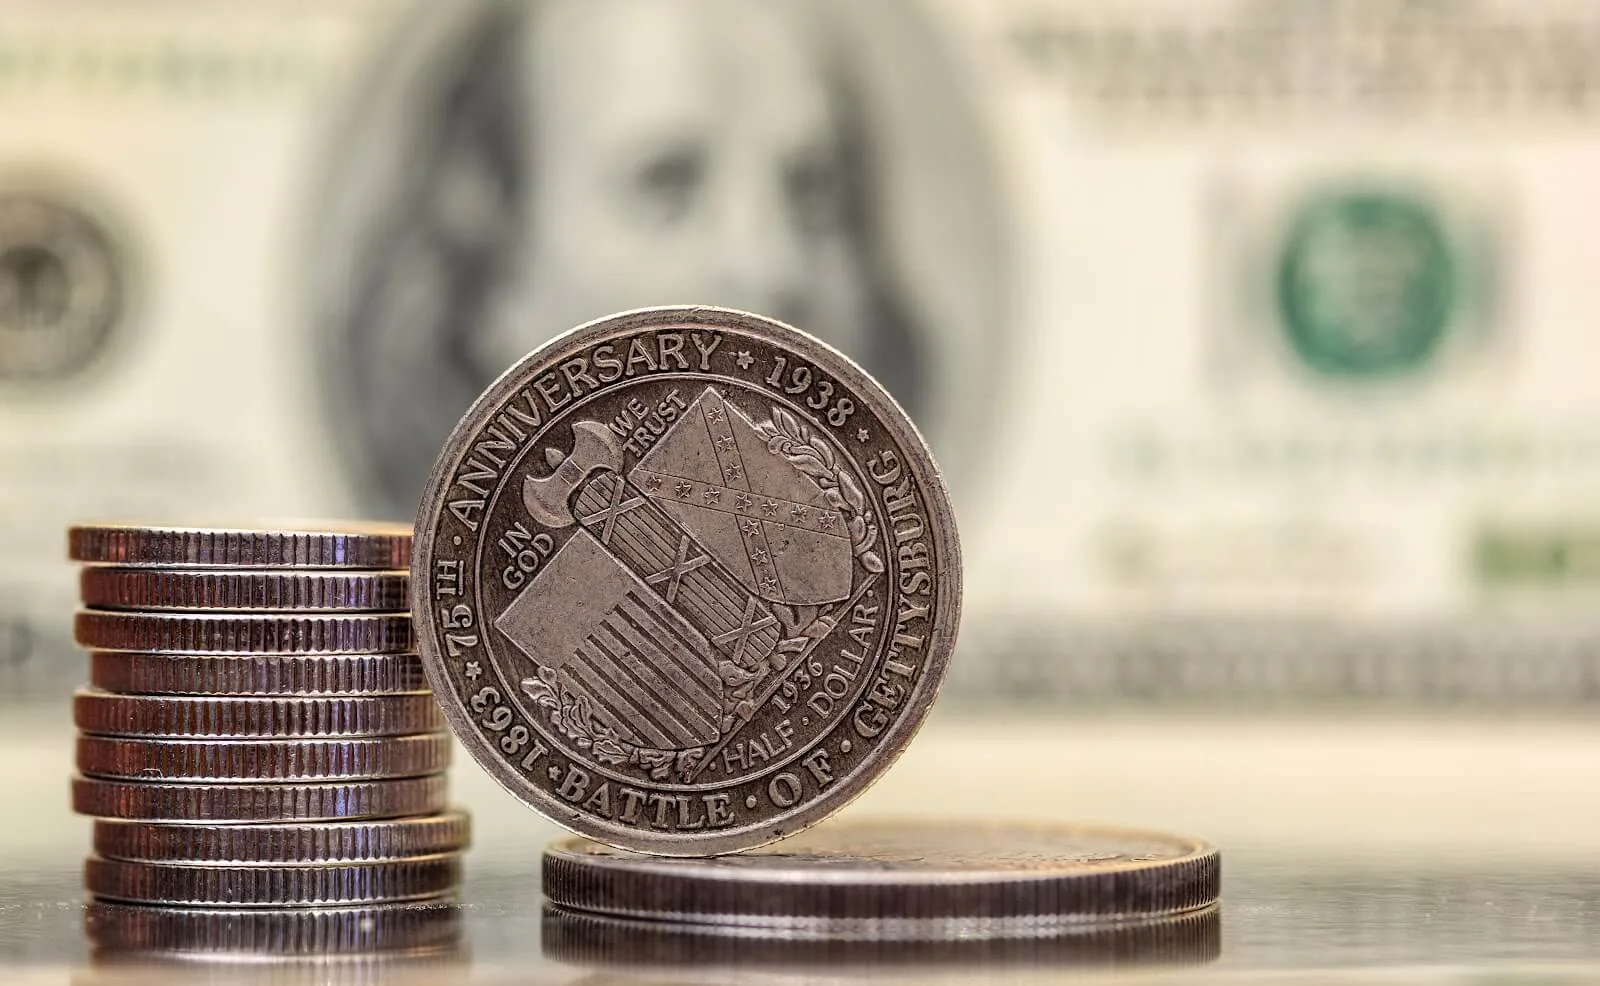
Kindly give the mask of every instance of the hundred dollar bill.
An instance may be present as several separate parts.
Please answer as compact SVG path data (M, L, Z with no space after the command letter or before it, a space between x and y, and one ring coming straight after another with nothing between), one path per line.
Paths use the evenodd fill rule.
M1600 13L1584 2L1414 4L1384 0L775 0L468 0L447 4L237 2L197 17L192 3L18 0L0 24L0 696L57 696L83 673L67 642L74 590L60 535L70 520L355 515L406 519L450 426L491 378L559 330L621 308L688 302L746 308L805 327L859 359L907 407L946 468L968 543L967 618L948 693L973 703L1108 704L1584 705L1600 700L1600 425L1591 270L1600 245Z

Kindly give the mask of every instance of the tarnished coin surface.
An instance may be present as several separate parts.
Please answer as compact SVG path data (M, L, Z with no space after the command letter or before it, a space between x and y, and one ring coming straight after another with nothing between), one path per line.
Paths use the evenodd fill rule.
M470 820L464 811L448 811L433 815L348 822L253 824L171 824L99 818L94 821L93 848L99 856L109 859L177 863L329 863L394 859L461 851L469 844Z
M923 720L945 673L960 614L961 562L954 516L938 469L912 424L878 384L842 355L795 329L758 316L707 307L626 312L577 328L518 362L472 405L443 449L421 500L412 587L420 653L445 714L470 753L512 793L559 824L608 844L671 855L721 854L770 842L823 819L860 793L892 762Z
M111 860L91 855L84 863L84 888L95 897L121 901L158 904L276 907L403 901L437 896L453 889L460 880L461 855L451 853L415 858L320 865L276 865L177 863Z
M316 783L195 783L116 780L77 776L72 779L72 808L79 814L112 818L194 822L308 821L383 818L436 813L446 808L447 782L443 774L422 777L371 781Z
M225 695L229 696L393 694L426 690L428 683L416 654L186 654L155 652L97 651L90 653L90 684L104 691L153 695Z
M412 777L441 772L448 768L452 744L443 731L409 736L270 739L153 739L80 734L76 742L77 769L86 776L139 780L245 782L262 781L367 780Z
M543 891L552 905L625 917L805 930L831 935L867 931L887 938L943 935L954 927L969 935L1011 935L1025 929L1064 923L1133 919L1186 912L1214 904L1220 891L1220 859L1215 848L1199 840L1153 832L1092 827L931 822L830 824L751 852L699 860L678 860L623 851L579 838L551 844L544 854Z
M343 736L368 737L428 733L444 728L432 695L426 691L392 695L344 696L191 696L116 694L89 689L74 693L74 720L79 729L90 734L144 737L250 737Z
M361 612L409 611L408 574L404 572L189 570L90 565L80 573L80 598L86 607L143 610L233 610Z
M285 909L215 908L156 906L92 900L85 905L85 935L89 942L100 949L137 950L147 953L232 953L256 956L310 956L434 948L455 944L461 936L461 907L452 897L398 904Z
M414 649L411 617L400 614L314 614L284 613L240 615L217 612L141 612L81 610L75 615L74 628L76 643L88 649L135 651L171 651L191 653L349 653L406 652Z
M216 568L283 568L404 570L410 566L412 531L402 525L362 523L341 524L318 528L266 529L146 526L125 524L80 524L68 528L68 558L90 564Z

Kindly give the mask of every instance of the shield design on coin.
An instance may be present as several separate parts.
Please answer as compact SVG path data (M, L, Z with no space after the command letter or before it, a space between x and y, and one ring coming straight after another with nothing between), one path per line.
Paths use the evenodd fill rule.
M689 404L625 478L615 436L593 421L573 425L573 449L550 476L528 478L523 499L533 519L558 527L577 525L581 528L551 556L494 624L537 665L539 678L523 681L523 689L575 735L592 741L598 756L614 738L613 755L692 750L713 744L735 723L753 715L758 687L819 636L797 623L796 609L836 603L851 595L855 551L848 526L822 489L801 470L809 461L775 425L759 426L709 388Z
M631 481L694 536L747 589L764 600L792 605L815 605L843 600L851 590L853 547L840 513L830 507L821 489L789 458L779 453L751 420L708 387L664 436L642 458L630 474Z

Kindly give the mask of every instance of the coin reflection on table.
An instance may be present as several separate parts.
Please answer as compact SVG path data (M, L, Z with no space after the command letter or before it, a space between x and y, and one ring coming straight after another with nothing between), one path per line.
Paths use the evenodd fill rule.
M787 937L746 927L622 919L546 907L542 920L543 957L564 964L644 972L650 967L712 971L755 967L798 970L820 968L905 971L934 965L952 973L996 967L1192 965L1212 961L1221 954L1221 912L1216 905L1186 914L1140 921L1051 926L1030 937L953 937L935 940Z
M451 897L410 903L295 909L171 907L92 901L85 908L85 932L90 948L91 966L73 981L88 983L194 982L301 983L433 982L466 965L460 904Z

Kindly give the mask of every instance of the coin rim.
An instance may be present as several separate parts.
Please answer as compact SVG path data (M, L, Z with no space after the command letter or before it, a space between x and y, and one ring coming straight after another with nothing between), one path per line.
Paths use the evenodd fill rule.
M225 568L239 570L283 569L294 570L400 570L410 553L408 541L414 536L402 524L389 522L330 521L323 525L309 520L306 527L240 527L170 526L109 521L74 524L67 528L68 559L84 564L171 569ZM248 557L218 557L211 542L219 538L227 545L242 547L253 541L276 546L265 557L253 548L241 552ZM130 542L126 552L108 552L104 546L119 538ZM297 538L304 542L289 552L279 549ZM193 554L207 555L203 560L188 557Z
M324 739L335 740L392 738L438 732L437 704L430 691L359 695L151 695L80 688L73 692L73 723L82 733L107 738L198 741ZM348 728L333 732L317 719L340 718ZM248 719L258 716L274 721L264 729L253 728ZM232 731L199 731L198 726L217 726L219 720Z
M71 806L77 814L137 821L221 823L354 821L439 813L448 807L447 774L441 773L416 777L372 780L240 783L232 782L208 783L124 780L89 777L76 773L70 776ZM127 805L138 794L153 810L144 814L132 814ZM293 810L313 805L319 808L339 804L339 812L305 813ZM275 810L255 810L263 804L253 796L264 796L264 803Z
M153 776L145 771L156 769L163 780L178 783L304 783L399 779L441 773L448 769L452 747L449 733L441 730L425 733L383 736L355 736L237 737L215 738L126 736L80 733L75 740L75 767L81 776L112 780L141 780ZM218 773L210 764L195 770L194 760L181 755L229 752L252 750L257 761L271 761L270 767L245 775ZM112 773L104 761L116 759L119 752L133 759L142 759L146 767L134 773ZM183 772L172 769L177 759L187 760ZM382 769L373 769L373 761L387 761ZM359 761L364 770L354 770L350 761Z
M435 462L418 503L411 563L416 648L451 729L472 757L499 785L537 813L568 830L614 847L673 856L708 856L744 850L774 842L823 821L859 797L892 767L923 725L945 679L960 627L962 595L962 560L954 507L933 453L907 413L879 383L842 352L798 328L759 314L712 306L665 306L620 312L585 323L555 337L514 363L482 392L456 423ZM941 567L934 599L938 615L925 648L924 669L904 707L877 745L876 755L799 808L783 810L758 822L714 835L659 835L647 829L630 829L590 817L524 777L475 730L437 645L438 628L430 574L445 491L459 461L468 453L479 416L501 403L543 364L607 336L677 327L698 328L752 335L817 363L869 406L916 477Z
M163 568L136 565L82 564L78 579L80 602L87 608L119 611L146 611L188 613L265 613L284 612L350 615L409 611L409 573L404 570L319 569ZM207 595L239 595L251 588L267 589L276 596L273 605L257 605L234 598L209 603L192 597ZM329 595L364 596L381 605L357 605L341 599L330 606L325 597Z
M414 653L414 625L408 611L346 613L301 611L157 610L104 609L83 607L74 612L73 639L83 649L102 651L163 652L186 654L294 654ZM233 647L213 647L214 637L226 637Z
M452 852L464 852L471 844L471 818L464 809L450 808L435 814L327 822L216 822L190 823L107 818L93 818L92 850L102 858L130 862L224 865L311 864L394 860ZM330 855L329 850L348 849L353 841L362 852ZM253 853L226 853L222 850L241 847L262 849Z
M84 859L84 891L96 899L170 906L217 906L244 908L269 908L351 906L372 903L396 903L437 897L454 891L460 885L463 857L461 852L442 852L396 859L345 861L329 863L228 863L135 861L106 858L93 853ZM319 892L339 887L352 877L368 891L349 896Z
M458 898L453 892L426 899L361 905L271 909L256 907L192 907L140 904L90 898L84 906L84 935L98 949L110 949L122 954L175 954L183 956L306 956L393 955L418 946L453 945L461 939L464 914Z
M427 677L415 652L314 654L254 653L242 654L91 650L89 654L89 687L105 692L170 697L313 697L393 695L427 690ZM340 687L306 687L332 684ZM264 683L277 679L271 688Z
M1220 853L1215 846L1196 838L1151 830L1094 825L945 821L882 821L835 824L833 832L958 830L988 837L1008 833L1069 839L1082 836L1162 843L1185 851L1180 855L1156 861L1132 860L1086 868L1066 860L1061 869L905 869L781 866L758 868L725 867L641 854L623 857L585 853L592 840L564 839L549 843L542 856L542 884L547 901L559 907L619 917L839 934L874 927L938 925L983 919L1013 929L1177 915L1213 905L1220 897ZM1047 906L1045 902L1068 889L1088 888L1126 876L1144 876L1131 903L1112 911ZM828 897L845 894L884 900L885 906L873 917L829 913ZM616 901L655 901L669 896L673 902L694 901L694 908L617 906ZM1018 902L1013 913L995 914L994 895ZM754 909L745 902L751 891L760 891L764 906Z

